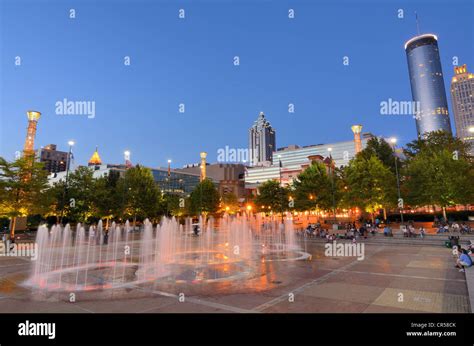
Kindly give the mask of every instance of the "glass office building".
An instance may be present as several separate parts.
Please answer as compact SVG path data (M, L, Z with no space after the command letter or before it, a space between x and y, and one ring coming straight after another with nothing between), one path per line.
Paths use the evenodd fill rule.
M442 130L451 133L451 129L447 101L439 53L437 37L432 34L424 34L412 38L405 43L405 49L407 57L410 81L413 100L417 105L415 117L418 135L420 136L427 132Z
M168 170L164 168L163 169L159 168L158 169L152 168L151 170L155 180L161 191L168 193L179 194L185 194L187 195L191 193L195 186L199 185L200 179L200 174L184 173L179 173L172 170L168 174Z

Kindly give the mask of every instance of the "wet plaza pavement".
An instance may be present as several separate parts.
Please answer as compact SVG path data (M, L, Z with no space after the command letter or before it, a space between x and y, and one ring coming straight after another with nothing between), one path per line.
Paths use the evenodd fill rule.
M240 278L237 274L233 280L197 281L158 280L108 290L52 292L25 284L31 274L33 261L25 257L0 257L0 312L57 312L84 313L107 312L146 313L173 313L204 312L233 313L245 312L260 313L295 313L332 312L339 313L404 312L471 313L465 275L454 268L454 260L450 250L442 246L406 245L385 243L381 244L366 243L364 260L359 260L355 257L325 257L324 242L309 240L300 245L304 251L312 255L311 259L296 261L262 261L255 263L251 274Z

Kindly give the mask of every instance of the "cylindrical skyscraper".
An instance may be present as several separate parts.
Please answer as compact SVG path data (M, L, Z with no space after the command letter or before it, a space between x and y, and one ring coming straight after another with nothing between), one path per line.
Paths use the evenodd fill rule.
M415 103L415 115L418 135L420 136L427 132L442 130L451 133L451 128L446 95L438 47L437 37L432 34L424 34L412 38L405 43L405 49L407 57L412 96Z

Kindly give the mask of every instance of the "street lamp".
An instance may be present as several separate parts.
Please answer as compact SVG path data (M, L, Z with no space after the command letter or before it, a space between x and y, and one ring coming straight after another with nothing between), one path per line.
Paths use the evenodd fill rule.
M282 168L281 155L278 155L279 165L279 186L281 190L282 187ZM283 191L280 190L280 206L281 218L281 222L283 225Z
M336 222L336 207L335 200L334 181L334 173L332 169L332 165L333 161L331 153L332 151L332 147L328 147L327 149L329 154L330 159L329 170L331 177L331 183L332 197L333 207L333 211L334 225Z
M131 167L131 163L130 159L131 153L129 150L125 150L123 153L124 157L125 167L125 169L127 169Z
M472 126L468 128L468 130L470 133L474 133L474 126Z
M400 205L399 203L401 199L400 185L400 181L398 169L398 162L395 150L397 141L397 138L393 137L389 140L392 145L392 149L394 154L395 166L397 183L398 203L398 205ZM401 225L403 225L404 221L403 216L403 212L402 207L399 207L401 220Z
M66 186L68 182L68 174L70 166L70 160L72 152L72 148L75 144L76 143L72 140L70 140L68 141L69 149L67 161L66 170Z

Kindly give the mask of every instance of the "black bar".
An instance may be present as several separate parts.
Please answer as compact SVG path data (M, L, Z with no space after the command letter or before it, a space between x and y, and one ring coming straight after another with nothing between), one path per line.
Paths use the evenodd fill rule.
M251 344L294 345L306 344L316 345L325 344L398 345L405 344L428 345L473 345L473 314L0 314L0 346L24 344L31 345L45 344L58 345L125 344L132 345L149 344L160 345L177 344L200 345ZM46 336L18 336L19 324L27 321L37 323L55 323L55 339L50 339ZM420 332L424 333L429 332L455 332L456 336L408 336L406 332Z

